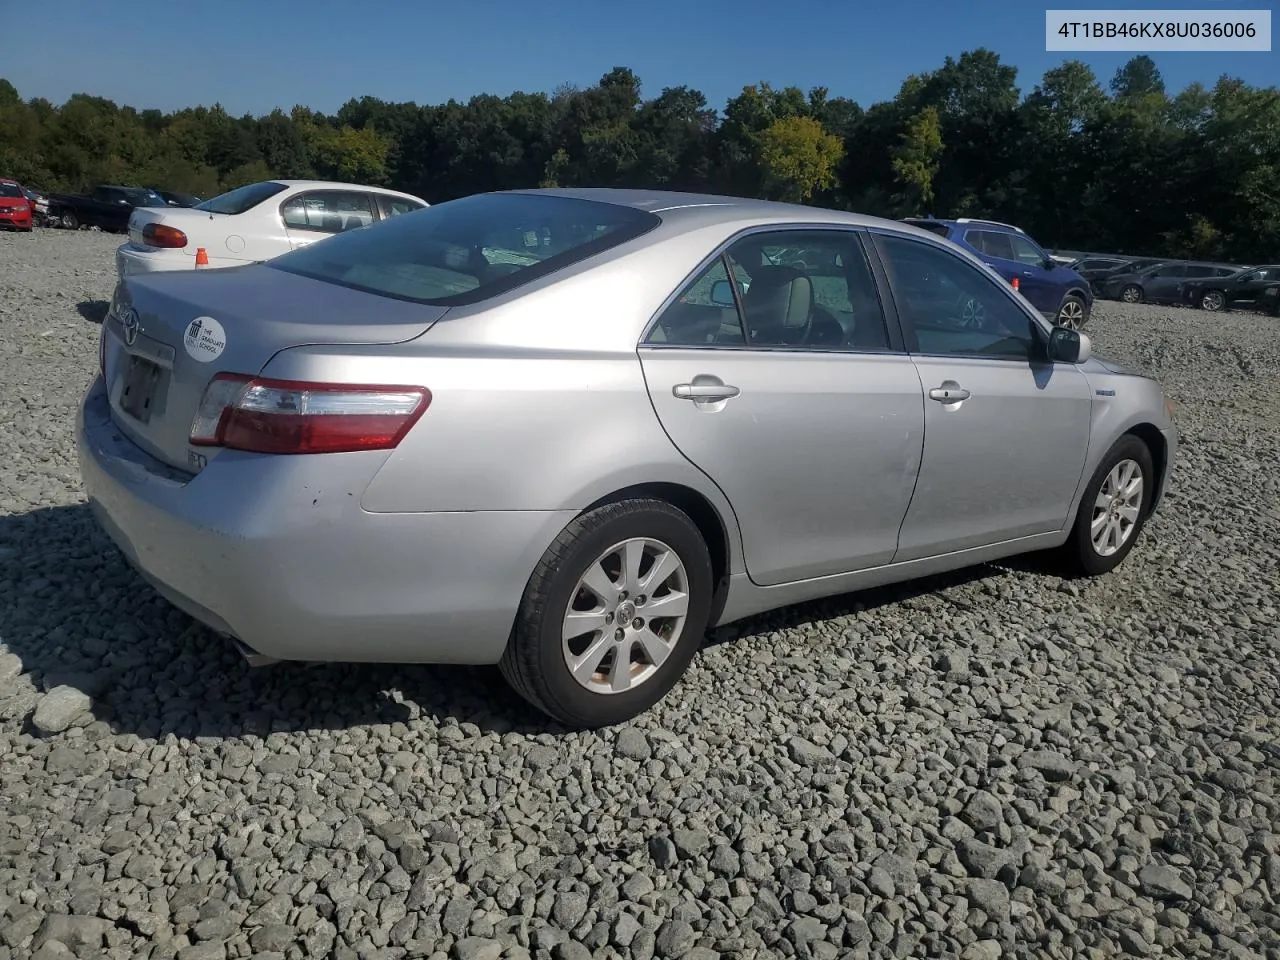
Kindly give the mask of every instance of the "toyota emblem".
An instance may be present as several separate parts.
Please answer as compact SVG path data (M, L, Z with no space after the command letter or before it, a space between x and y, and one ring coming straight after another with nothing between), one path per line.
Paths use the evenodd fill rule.
M126 345L133 345L137 338L140 326L138 315L135 309L131 307L124 307L119 316L119 320Z

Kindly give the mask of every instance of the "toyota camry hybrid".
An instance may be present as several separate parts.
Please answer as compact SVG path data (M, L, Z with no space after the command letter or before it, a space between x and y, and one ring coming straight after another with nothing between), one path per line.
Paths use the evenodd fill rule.
M519 695L570 727L614 725L649 709L681 678L709 628L777 607L1033 551L1050 551L1072 575L1103 575L1125 559L1164 492L1178 443L1170 406L1156 381L1093 357L1087 335L1052 323L971 251L909 224L790 204L652 191L550 189L479 194L403 215L257 264L214 271L128 276L118 284L100 339L100 368L76 418L83 483L98 521L142 575L173 603L233 642L250 661L359 661L497 664Z

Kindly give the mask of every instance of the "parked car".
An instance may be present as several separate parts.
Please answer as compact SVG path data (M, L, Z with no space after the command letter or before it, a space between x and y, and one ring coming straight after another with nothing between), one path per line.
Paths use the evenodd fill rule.
M1280 283L1272 283L1262 290L1257 301L1257 309L1264 314L1280 317Z
M0 179L0 226L29 233L33 228L33 214L34 206L27 196L21 184L12 179Z
M169 207L178 207L187 208L196 206L204 199L194 195L181 192L160 190L156 189L155 191L165 202Z
M33 224L40 226L49 225L49 203L47 195L24 185L23 192L32 205L33 211Z
M1132 303L1144 302L1188 304L1192 282L1228 277L1241 269L1236 265L1207 262L1177 261L1164 261L1143 268L1119 270L1093 282L1098 297Z
M88 502L109 536L162 595L232 641L249 660L497 663L516 691L560 722L582 728L621 722L652 706L680 679L708 628L788 604L1044 549L1076 574L1101 575L1122 562L1161 499L1178 444L1170 410L1158 382L1093 357L1088 336L1050 323L975 255L908 224L812 207L647 190L561 189L474 194L232 271L128 276L117 285L100 336L100 370L77 415L77 451ZM810 269L776 263L781 250L809 250Z
M82 226L95 227L108 232L123 232L126 228L131 212L137 207L164 207L166 202L157 194L146 188L115 185L99 185L87 194L51 194L49 198L50 218L67 229L78 229Z
M1206 310L1215 311L1236 307L1248 308L1254 306L1262 292L1270 284L1280 280L1280 265L1264 265L1245 268L1231 275L1202 282L1193 282L1189 287L1188 300Z
M1048 319L1056 324L1079 330L1088 320L1094 300L1090 285L1080 274L1056 261L1018 227L993 221L964 218L952 220L928 218L907 218L905 222L930 231L972 251L1007 281L1018 280L1020 292Z
M188 208L137 209L128 221L129 239L116 249L117 277L150 272L193 269L198 250L204 249L211 268L238 266L265 260L329 236L426 207L426 202L409 194L383 188L314 180L270 180L243 186Z
M1113 257L1089 256L1072 261L1069 265L1072 269L1087 281L1091 282L1117 268L1122 267L1133 262L1129 259Z

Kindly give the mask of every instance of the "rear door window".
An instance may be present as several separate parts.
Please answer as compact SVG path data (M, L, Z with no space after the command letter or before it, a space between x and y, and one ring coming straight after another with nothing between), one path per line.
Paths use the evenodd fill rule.
M372 197L367 193L355 191L311 191L294 196L282 205L282 216L287 229L336 234L368 225L373 221Z

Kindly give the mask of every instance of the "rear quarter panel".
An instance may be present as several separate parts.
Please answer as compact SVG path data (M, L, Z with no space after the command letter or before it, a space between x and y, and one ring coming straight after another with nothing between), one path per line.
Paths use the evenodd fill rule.
M430 331L413 341L392 346L303 346L279 352L265 367L263 375L327 381L403 383L426 386L433 394L430 407L363 492L361 505L371 513L500 510L579 510L625 487L643 483L674 483L697 490L715 506L729 534L735 572L738 568L737 530L731 507L717 487L675 449L652 408L636 346L653 313L733 228L720 226L680 235L658 247L623 248L475 307L453 308Z

